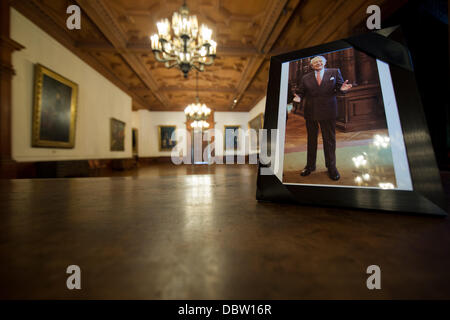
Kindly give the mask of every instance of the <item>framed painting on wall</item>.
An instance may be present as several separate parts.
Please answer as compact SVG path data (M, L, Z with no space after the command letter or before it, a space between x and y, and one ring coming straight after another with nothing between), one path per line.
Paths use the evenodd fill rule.
M252 129L256 131L256 141L251 140L250 151L255 152L259 152L259 130L264 128L263 127L264 117L264 113L261 113L247 123L249 124L248 125L249 129Z
M159 145L159 151L170 151L175 147L177 142L176 140L172 140L172 136L176 130L176 126L172 125L161 125L158 127L159 135L159 139L158 137Z
M78 85L53 71L37 63L35 67L33 120L32 131L32 147L39 147L66 148L73 148L75 143L75 136L77 105Z
M238 143L239 131L241 127L240 125L225 125L224 128L224 150L237 150L238 148Z
M111 118L110 122L111 130L111 140L110 144L111 148L111 151L125 151L125 126L126 126L125 122L112 118Z

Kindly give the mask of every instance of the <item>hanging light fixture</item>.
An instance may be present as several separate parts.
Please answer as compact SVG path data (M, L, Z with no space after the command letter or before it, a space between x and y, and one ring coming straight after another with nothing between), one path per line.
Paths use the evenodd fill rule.
M210 123L206 122L212 110L204 104L200 104L199 100L198 91L198 72L196 75L196 103L189 104L184 110L187 120L189 121L193 120L191 127L195 129L197 128L199 129L208 128Z
M205 65L212 65L216 54L216 43L211 37L213 32L206 25L202 24L199 31L197 16L189 16L189 11L185 1L178 12L174 12L171 25L168 19L164 19L157 23L158 33L151 36L151 47L157 61L164 62L167 68L177 67L183 72L185 79L190 71L193 67L200 72L204 71Z

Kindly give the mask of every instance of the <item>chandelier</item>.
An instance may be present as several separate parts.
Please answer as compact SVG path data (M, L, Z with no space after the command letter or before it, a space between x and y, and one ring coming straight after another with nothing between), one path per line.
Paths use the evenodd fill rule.
M201 72L204 71L205 65L212 65L216 54L216 42L211 39L212 31L206 25L202 24L199 31L197 16L189 16L189 10L184 0L184 2L178 12L174 12L172 19L172 26L167 18L157 23L158 34L155 34L150 37L152 50L157 61L164 62L166 68L178 67L183 73L186 79L189 71L193 68Z
M210 124L206 121L209 116L212 110L204 104L200 104L199 100L198 91L198 72L196 75L196 103L189 104L184 110L187 120L189 121L193 120L191 127L195 129L197 128L199 129L208 128Z

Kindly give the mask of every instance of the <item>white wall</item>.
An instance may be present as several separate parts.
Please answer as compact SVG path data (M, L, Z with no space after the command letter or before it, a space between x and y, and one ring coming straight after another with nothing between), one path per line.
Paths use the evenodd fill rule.
M11 38L24 46L23 50L13 54L13 67L17 71L12 81L12 156L17 161L41 161L83 159L121 158L129 158L132 154L131 138L132 116L132 98L122 91L59 43L15 10L11 8ZM34 73L34 66L37 62L78 84L79 88L76 128L75 145L74 149L32 148L31 143ZM111 116L126 123L125 146L125 152L110 152L110 120Z
M140 116L138 111L134 111L133 113L132 111L131 124L132 128L139 129L140 127Z
M263 97L249 112L249 121L255 118L255 117L261 113L265 113L266 97Z

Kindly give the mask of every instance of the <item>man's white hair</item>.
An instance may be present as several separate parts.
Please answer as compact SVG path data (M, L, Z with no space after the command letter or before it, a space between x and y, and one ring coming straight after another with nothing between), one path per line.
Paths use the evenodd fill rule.
M325 57L321 56L315 56L315 57L311 59L310 64L311 64L315 61L319 59L321 59L324 65L325 65L327 61Z

